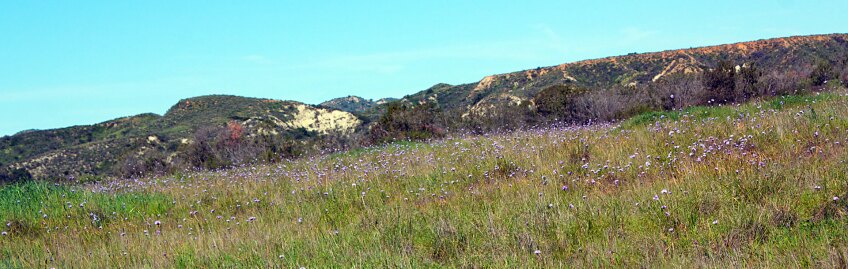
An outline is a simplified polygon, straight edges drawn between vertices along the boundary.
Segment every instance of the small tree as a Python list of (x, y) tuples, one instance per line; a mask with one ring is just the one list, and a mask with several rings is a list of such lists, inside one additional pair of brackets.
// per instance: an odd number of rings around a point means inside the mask
[(386, 111), (369, 131), (370, 141), (380, 143), (398, 139), (423, 140), (431, 138), (445, 136), (444, 126), (441, 126), (443, 116), (441, 110), (432, 103), (426, 103), (415, 106), (404, 104), (400, 102), (394, 102), (387, 105)]
[(837, 79), (837, 75), (829, 61), (822, 60), (815, 66), (813, 70), (810, 74), (810, 80), (813, 86), (821, 86), (825, 84), (828, 80)]
[(537, 94), (534, 99), (537, 107), (537, 112), (542, 116), (549, 118), (555, 118), (562, 121), (575, 121), (577, 112), (577, 97), (587, 92), (587, 90), (571, 85), (556, 85), (544, 89)]
[(706, 90), (705, 101), (707, 103), (717, 103), (721, 104), (734, 101), (735, 97), (735, 73), (736, 75), (735, 68), (729, 61), (721, 60), (715, 68), (705, 71), (703, 77), (703, 84)]
[(751, 64), (752, 65), (743, 65), (736, 74), (735, 87), (735, 91), (734, 101), (739, 102), (746, 101), (757, 96), (763, 95), (759, 92), (760, 86), (759, 80), (762, 75), (758, 68)]

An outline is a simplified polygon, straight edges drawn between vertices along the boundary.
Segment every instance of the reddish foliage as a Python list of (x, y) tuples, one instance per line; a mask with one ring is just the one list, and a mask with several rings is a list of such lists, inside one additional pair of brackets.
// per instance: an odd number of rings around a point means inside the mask
[(227, 126), (227, 128), (229, 135), (229, 140), (232, 141), (237, 141), (242, 138), (243, 134), (243, 126), (239, 123), (235, 121), (230, 121)]

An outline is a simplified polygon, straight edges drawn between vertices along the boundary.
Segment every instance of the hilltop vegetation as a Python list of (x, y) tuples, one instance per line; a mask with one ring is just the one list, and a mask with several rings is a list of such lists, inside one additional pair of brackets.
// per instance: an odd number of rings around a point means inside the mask
[(743, 105), (711, 106), (642, 114), (618, 124), (552, 127), (504, 133), (454, 135), (431, 143), (399, 143), (336, 154), (214, 172), (200, 172), (133, 180), (102, 181), (79, 186), (30, 182), (6, 187), (0, 195), (0, 218), (5, 224), (0, 242), (0, 266), (13, 267), (327, 267), (779, 267), (845, 267), (848, 196), (847, 184), (848, 98), (844, 89), (837, 92), (772, 98)]

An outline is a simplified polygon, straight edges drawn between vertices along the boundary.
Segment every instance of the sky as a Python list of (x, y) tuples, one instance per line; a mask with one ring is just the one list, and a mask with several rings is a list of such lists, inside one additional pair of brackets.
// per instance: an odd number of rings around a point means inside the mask
[(848, 32), (847, 1), (440, 1), (88, 1), (0, 1), (0, 136), (30, 129), (46, 129), (93, 123), (148, 112), (161, 114), (182, 98), (212, 94), (225, 94), (299, 101), (314, 104), (336, 97), (355, 95), (367, 98), (398, 97), (418, 92), (438, 83), (459, 84), (477, 82), (484, 76), (607, 56), (703, 46), (785, 36)]

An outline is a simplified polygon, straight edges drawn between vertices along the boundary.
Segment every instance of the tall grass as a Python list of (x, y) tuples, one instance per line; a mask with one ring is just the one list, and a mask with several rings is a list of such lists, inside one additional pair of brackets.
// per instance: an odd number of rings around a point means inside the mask
[(79, 186), (57, 186), (40, 182), (8, 186), (0, 192), (0, 217), (7, 235), (0, 237), (0, 267), (104, 268), (109, 267), (191, 268), (228, 267), (670, 267), (845, 267), (848, 254), (846, 220), (848, 136), (848, 98), (840, 94), (786, 97), (739, 106), (701, 107), (681, 111), (645, 114), (618, 125), (606, 124), (521, 131), (513, 133), (455, 137), (428, 144), (401, 144), (270, 165), (138, 180), (114, 180)]

